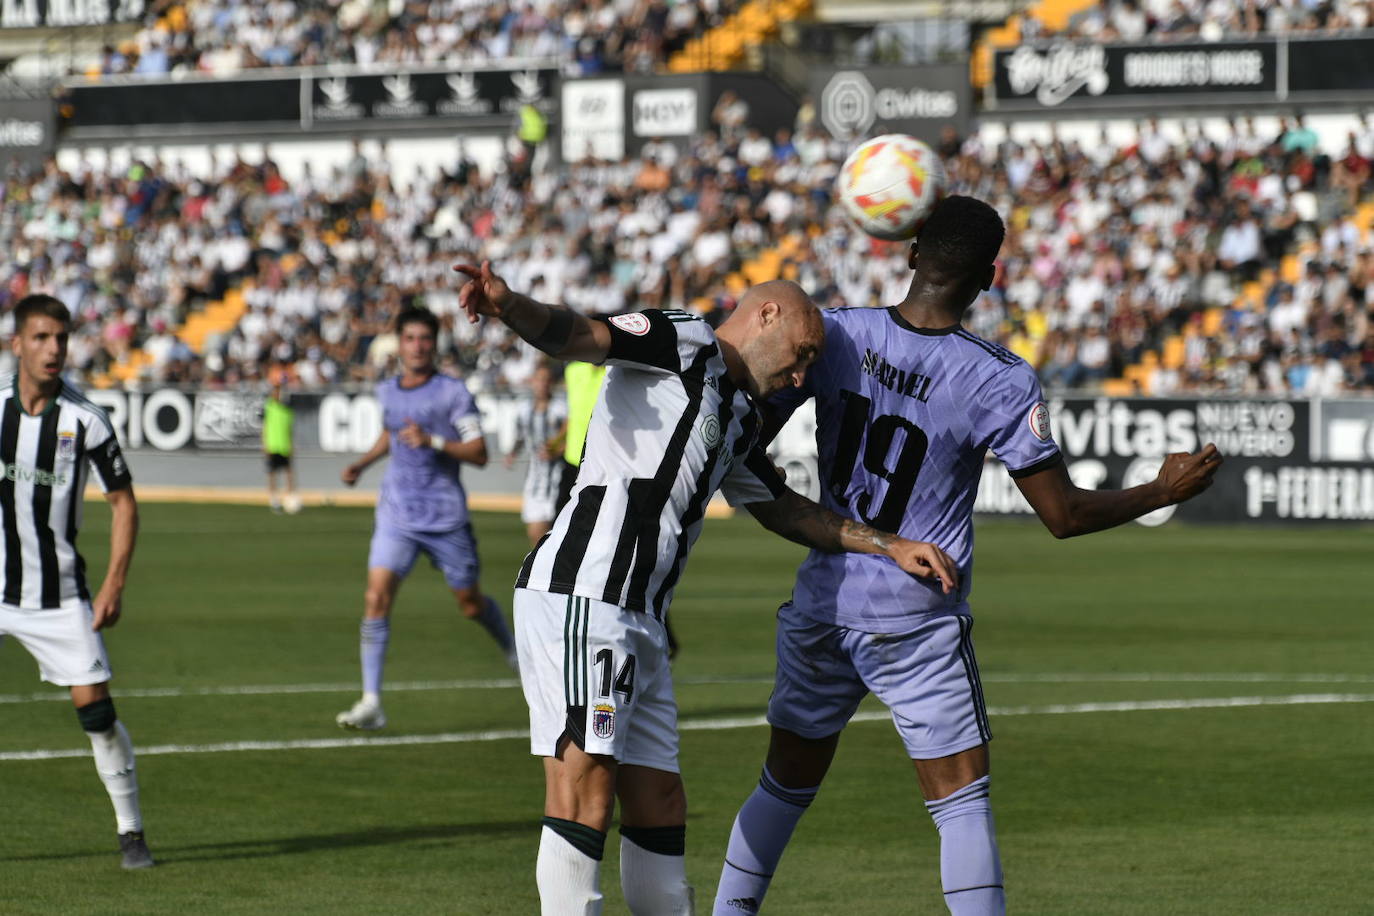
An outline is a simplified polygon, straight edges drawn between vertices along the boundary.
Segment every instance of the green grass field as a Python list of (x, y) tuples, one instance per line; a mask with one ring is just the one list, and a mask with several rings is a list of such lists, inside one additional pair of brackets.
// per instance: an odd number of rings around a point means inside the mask
[[(521, 738), (475, 739), (526, 727), (522, 697), (487, 636), (459, 617), (436, 572), (419, 567), (401, 593), (394, 621), (388, 682), (416, 688), (388, 694), (389, 729), (345, 747), (281, 748), (282, 743), (345, 738), (332, 717), (356, 698), (357, 631), (370, 512), (325, 508), (286, 518), (245, 507), (148, 506), (123, 623), (109, 635), (119, 713), (143, 751), (138, 764), (149, 840), (161, 867), (142, 874), (119, 870), (110, 808), (88, 758), (13, 760), (13, 752), (89, 748), (71, 710), (12, 639), (0, 647), (0, 913), (537, 913), (533, 874), (542, 791), (540, 767)], [(1024, 914), (1374, 914), (1374, 723), (1374, 530), (1125, 529), (1064, 543), (1031, 524), (981, 525), (974, 609), (978, 650), (994, 732), (994, 795), (1011, 911)], [(762, 726), (721, 728), (718, 721), (761, 714), (772, 674), (772, 617), (802, 553), (743, 519), (709, 523), (673, 608), (684, 650), (675, 667), (684, 726), (682, 763), (690, 800), (688, 871), (707, 913), (732, 817), (756, 780), (767, 737)], [(941, 913), (936, 836), (890, 724), (864, 720), (848, 729), (831, 776), (785, 856), (768, 900), (770, 914)], [(487, 587), (504, 601), (525, 544), (515, 516), (478, 516)], [(93, 570), (103, 570), (107, 513), (93, 506), (82, 538)], [(621, 912), (614, 834), (602, 873), (608, 913)], [(206, 750), (232, 742), (264, 742), (257, 750)], [(387, 738), (445, 736), (431, 743), (383, 744)], [(1141, 709), (1158, 701), (1201, 701), (1165, 709)]]

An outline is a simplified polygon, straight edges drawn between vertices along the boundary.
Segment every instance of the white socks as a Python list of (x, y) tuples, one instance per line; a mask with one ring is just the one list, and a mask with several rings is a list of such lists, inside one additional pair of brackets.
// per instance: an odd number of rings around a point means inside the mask
[(131, 740), (121, 721), (116, 721), (112, 727), (102, 732), (86, 732), (92, 745), (96, 769), (114, 806), (117, 823), (117, 832), (121, 834), (143, 830), (139, 805), (138, 786), (135, 771), (135, 756)]
[(536, 869), (542, 916), (600, 916), (604, 899), (599, 889), (600, 862), (606, 834), (589, 827), (567, 820), (544, 817)]
[(685, 826), (656, 828), (621, 827), (621, 885), (628, 908), (634, 916), (693, 916), (694, 889), (687, 883), (685, 871)]
[[(583, 824), (557, 818), (544, 817), (536, 870), (542, 916), (600, 916), (604, 900), (599, 889), (600, 863), (604, 852), (605, 834)], [(634, 916), (692, 916), (694, 894), (685, 876), (685, 826), (653, 828), (622, 827), (621, 864), (622, 888), (628, 908)]]

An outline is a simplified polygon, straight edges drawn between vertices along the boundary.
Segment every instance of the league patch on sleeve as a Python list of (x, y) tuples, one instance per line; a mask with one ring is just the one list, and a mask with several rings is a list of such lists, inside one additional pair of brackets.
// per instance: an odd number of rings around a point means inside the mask
[(1050, 418), (1047, 406), (1042, 401), (1033, 406), (1028, 415), (1028, 424), (1033, 434), (1041, 441), (1047, 441), (1050, 437), (1051, 431)]
[(610, 317), (609, 322), (621, 330), (636, 336), (643, 336), (648, 333), (650, 326), (649, 319), (644, 315), (637, 312)]

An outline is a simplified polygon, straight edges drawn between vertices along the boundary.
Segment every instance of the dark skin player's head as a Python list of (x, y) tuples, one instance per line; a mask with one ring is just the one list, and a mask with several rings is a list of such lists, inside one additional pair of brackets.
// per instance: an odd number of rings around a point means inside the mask
[(956, 195), (944, 198), (934, 209), (910, 247), (909, 266), (915, 271), (907, 299), (900, 306), (906, 318), (918, 327), (941, 327), (959, 323), (964, 312), (981, 292), (991, 287), (995, 274), (995, 261), (1005, 238), (1005, 226), (994, 208), (974, 198)]

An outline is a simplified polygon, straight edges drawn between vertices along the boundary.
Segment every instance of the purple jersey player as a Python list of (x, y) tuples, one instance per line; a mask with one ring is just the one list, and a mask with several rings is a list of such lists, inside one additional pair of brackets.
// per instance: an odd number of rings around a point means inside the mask
[(389, 454), (391, 459), (382, 481), (368, 563), (368, 576), (360, 641), (363, 693), (358, 703), (335, 718), (345, 728), (377, 729), (387, 724), (380, 700), (384, 659), (389, 638), (389, 617), (397, 589), (422, 552), (443, 575), (465, 616), (481, 623), (496, 640), (513, 667), (514, 643), (500, 607), (478, 587), (479, 562), (460, 474), (461, 464), (485, 465), (487, 453), (475, 403), (463, 381), (437, 373), (435, 355), (438, 322), (431, 312), (415, 308), (404, 311), (396, 320), (402, 375), (382, 382), (376, 391), (383, 413), (383, 431), (369, 453), (343, 471), (342, 481), (352, 487), (369, 465)]
[(990, 916), (1006, 911), (1002, 876), (989, 800), (988, 725), (971, 638), (972, 622), (967, 599), (972, 586), (973, 506), (987, 450), (1001, 459), (1038, 515), (1057, 538), (1094, 532), (1192, 497), (1207, 487), (1222, 460), (1213, 445), (1193, 455), (1169, 455), (1155, 482), (1124, 491), (1084, 491), (1071, 484), (1052, 432), (1034, 368), (1004, 349), (969, 333), (959, 324), (966, 309), (991, 283), (1005, 228), (994, 209), (969, 197), (949, 197), (937, 206), (910, 252), (913, 281), (905, 301), (889, 309), (835, 309), (825, 313), (826, 343), (804, 386), (770, 402), (781, 421), (806, 397), (815, 398), (822, 504), (834, 511), (942, 548), (960, 566), (960, 588), (946, 595), (878, 557), (811, 553), (799, 571), (792, 599), (779, 610), (777, 675), (768, 715), (773, 732), (761, 780), (735, 820), (715, 904), (716, 916), (757, 913), (788, 840), (830, 765), (841, 731), (870, 690), (889, 707), (941, 839), (941, 874), (947, 907), (957, 916)]

